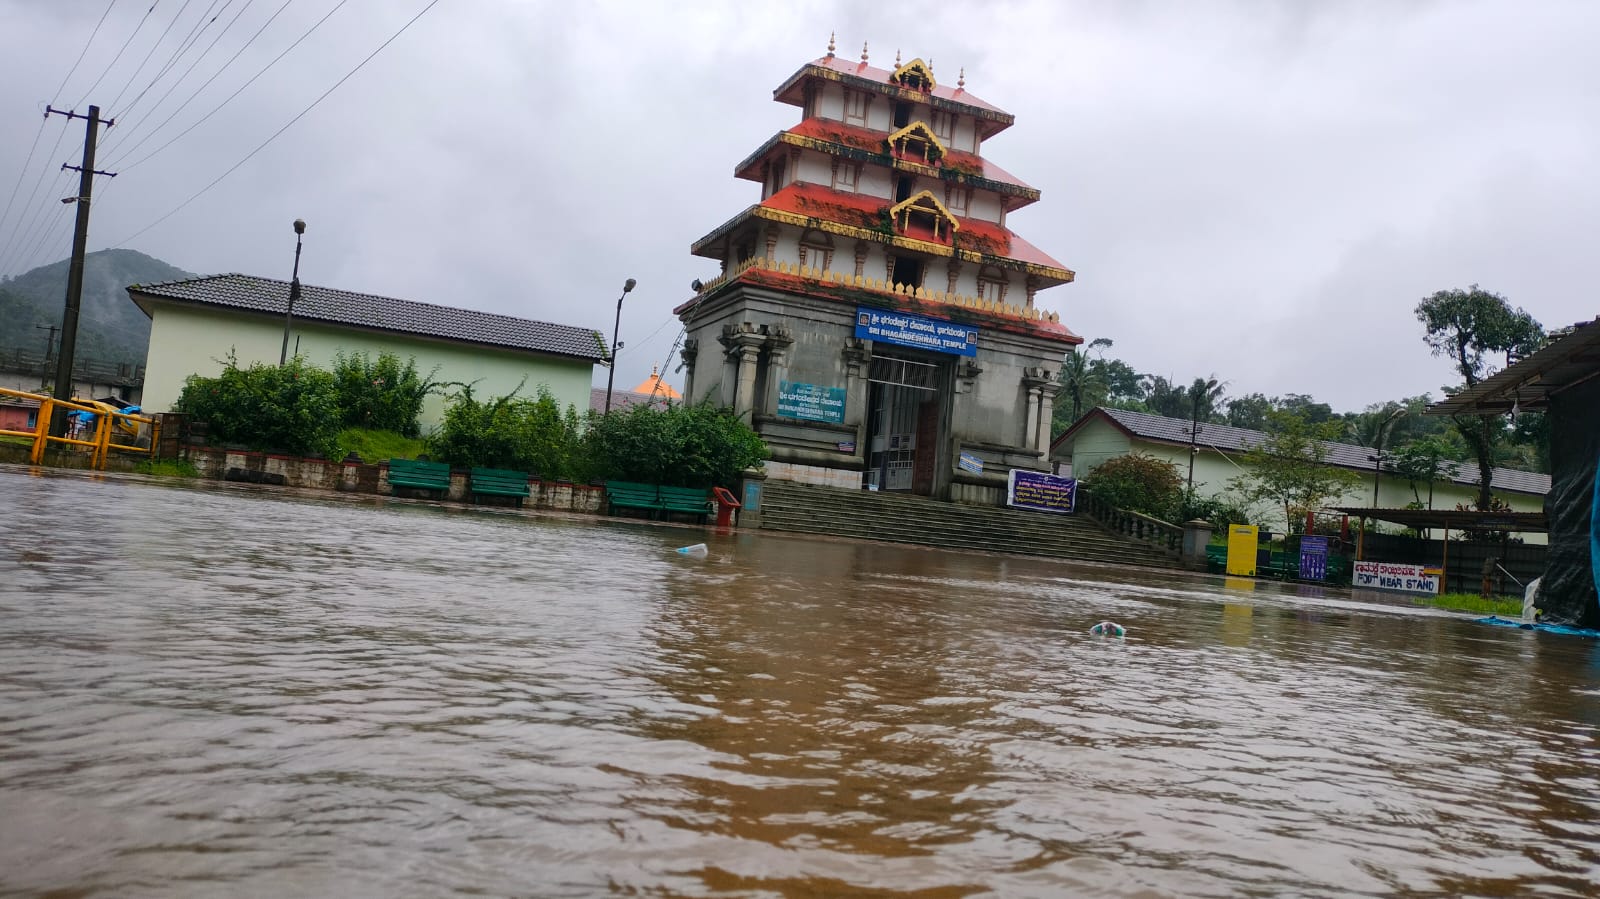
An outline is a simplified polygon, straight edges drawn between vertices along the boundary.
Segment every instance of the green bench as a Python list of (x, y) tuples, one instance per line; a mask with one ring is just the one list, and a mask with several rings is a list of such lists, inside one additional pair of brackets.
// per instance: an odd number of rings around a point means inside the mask
[(516, 506), (520, 507), (523, 499), (530, 495), (529, 480), (528, 474), (520, 471), (475, 467), (470, 470), (469, 495), (474, 500), (479, 496), (488, 496), (509, 497), (514, 499)]
[(392, 488), (397, 488), (448, 493), (450, 486), (450, 467), (446, 463), (401, 459), (389, 459), (388, 482)]
[(713, 504), (706, 491), (701, 489), (653, 485), (634, 482), (609, 481), (605, 483), (607, 502), (607, 514), (615, 515), (618, 509), (638, 509), (650, 513), (652, 518), (677, 513), (698, 516), (702, 522), (713, 512)]

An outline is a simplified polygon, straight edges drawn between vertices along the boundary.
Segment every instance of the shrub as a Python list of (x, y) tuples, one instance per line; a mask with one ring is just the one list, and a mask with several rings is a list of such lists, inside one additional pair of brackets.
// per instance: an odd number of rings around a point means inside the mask
[(418, 376), (413, 359), (401, 364), (398, 355), (382, 352), (374, 363), (366, 353), (340, 353), (336, 356), (333, 373), (338, 390), (338, 400), (345, 426), (396, 432), (405, 437), (418, 437), (420, 430), (417, 420), (426, 397), (438, 388), (431, 375), (426, 379)]
[(442, 426), (425, 441), (431, 457), (458, 467), (493, 467), (533, 472), (545, 478), (570, 478), (577, 475), (582, 426), (576, 408), (569, 405), (564, 413), (548, 389), (541, 385), (534, 399), (518, 398), (515, 393), (487, 401), (476, 400), (469, 385), (451, 399)]
[(1183, 483), (1176, 466), (1169, 462), (1135, 452), (1109, 459), (1095, 468), (1085, 480), (1085, 486), (1101, 499), (1119, 508), (1165, 519), (1176, 517), (1183, 492)]
[(1250, 509), (1236, 497), (1228, 493), (1207, 497), (1186, 490), (1181, 496), (1176, 518), (1180, 523), (1199, 518), (1210, 523), (1214, 533), (1225, 533), (1229, 524), (1252, 524)]
[(706, 405), (674, 405), (661, 409), (640, 405), (593, 419), (585, 441), (589, 473), (593, 477), (688, 487), (734, 486), (741, 471), (758, 465), (768, 457), (766, 445), (751, 428), (729, 410)]
[(281, 367), (259, 363), (240, 369), (231, 352), (219, 377), (189, 376), (174, 409), (208, 423), (211, 436), (222, 442), (240, 443), (252, 449), (306, 455), (319, 454), (333, 459), (339, 455), (338, 436), (342, 425), (333, 375), (304, 363), (298, 356)]

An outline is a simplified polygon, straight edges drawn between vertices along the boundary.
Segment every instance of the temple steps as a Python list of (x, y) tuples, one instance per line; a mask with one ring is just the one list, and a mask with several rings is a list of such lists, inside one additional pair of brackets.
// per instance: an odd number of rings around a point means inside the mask
[(778, 480), (766, 481), (761, 502), (762, 529), (987, 552), (1010, 553), (1063, 559), (1169, 568), (1180, 568), (1178, 560), (1141, 542), (1133, 541), (1103, 529), (1092, 520), (1079, 515), (1054, 515), (1003, 508), (962, 505), (905, 494), (843, 489)]

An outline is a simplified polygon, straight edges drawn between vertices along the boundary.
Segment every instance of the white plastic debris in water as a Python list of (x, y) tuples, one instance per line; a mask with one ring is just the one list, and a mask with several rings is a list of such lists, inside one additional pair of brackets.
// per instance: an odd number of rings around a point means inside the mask
[(687, 555), (693, 557), (702, 558), (706, 556), (708, 552), (706, 544), (702, 543), (692, 545), (678, 548), (676, 551), (681, 554)]
[(1094, 636), (1113, 637), (1124, 637), (1126, 633), (1126, 629), (1121, 625), (1110, 621), (1103, 621), (1093, 626), (1089, 629), (1089, 633)]

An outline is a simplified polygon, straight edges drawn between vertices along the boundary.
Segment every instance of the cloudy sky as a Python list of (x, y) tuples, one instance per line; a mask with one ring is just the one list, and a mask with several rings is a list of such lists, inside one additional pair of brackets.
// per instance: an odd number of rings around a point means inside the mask
[[(438, 1), (417, 23), (247, 162), (239, 163), (429, 5), (422, 0), (115, 0), (39, 0), (0, 0), (0, 200), (21, 186), (0, 228), (0, 273), (12, 274), (69, 254), (70, 220), (59, 163), (77, 160), (82, 123), (41, 122), (42, 106), (102, 105), (119, 122), (104, 139), (98, 165), (120, 173), (99, 183), (89, 247), (129, 246), (192, 271), (289, 276), (296, 216), (309, 222), (301, 277), (311, 283), (593, 327), (609, 334), (622, 281), (639, 279), (624, 308), (618, 383), (634, 383), (667, 357), (680, 328), (669, 312), (716, 264), (689, 256), (688, 244), (757, 199), (760, 186), (732, 178), (733, 164), (799, 115), (770, 92), (838, 34), (839, 54), (854, 59), (866, 40), (875, 65), (920, 55), (947, 82), (964, 66), (968, 91), (1016, 115), (1014, 127), (984, 145), (987, 157), (1042, 190), (1044, 200), (1010, 218), (1013, 229), (1078, 272), (1078, 281), (1040, 295), (1079, 334), (1114, 339), (1114, 353), (1145, 373), (1224, 378), (1230, 393), (1310, 393), (1342, 410), (1438, 388), (1451, 379), (1446, 364), (1428, 355), (1411, 308), (1431, 291), (1476, 283), (1509, 297), (1551, 328), (1600, 315), (1600, 299), (1582, 268), (1600, 233), (1600, 7), (1595, 2), (990, 2), (986, 3)], [(38, 208), (36, 249), (6, 239)], [(237, 164), (232, 173), (161, 223), (150, 226)], [(43, 174), (34, 208), (23, 202)]]

